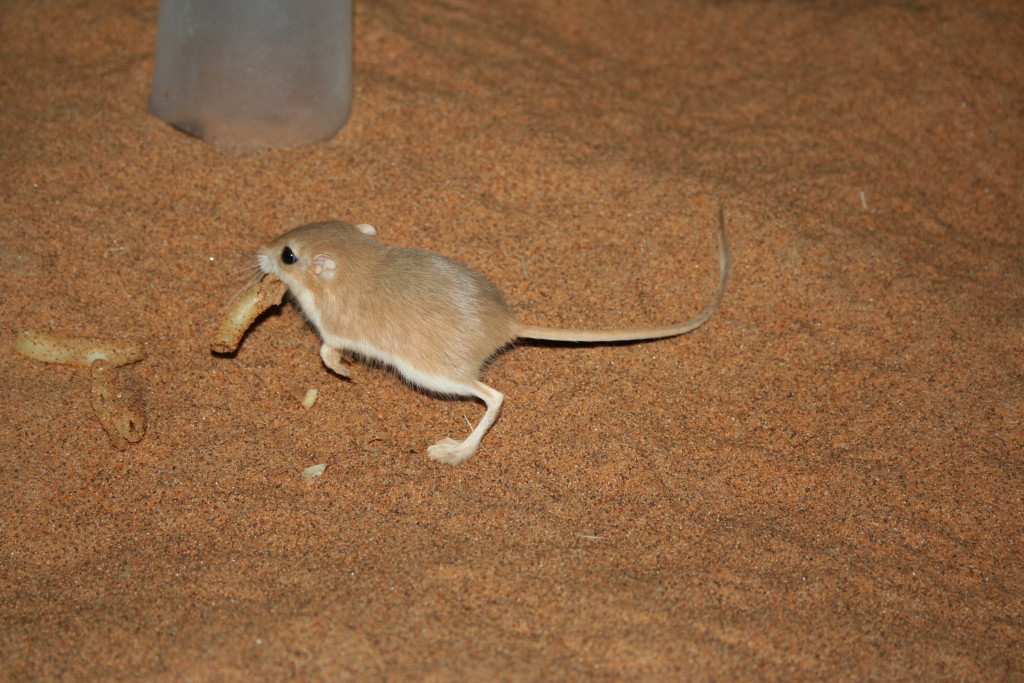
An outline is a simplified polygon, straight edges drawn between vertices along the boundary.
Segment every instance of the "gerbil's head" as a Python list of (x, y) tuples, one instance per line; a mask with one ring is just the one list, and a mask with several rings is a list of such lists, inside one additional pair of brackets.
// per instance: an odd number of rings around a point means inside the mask
[(366, 238), (377, 234), (376, 228), (367, 224), (353, 224), (342, 222), (325, 222), (305, 225), (283, 234), (260, 249), (257, 256), (258, 267), (264, 274), (273, 274), (279, 277), (293, 293), (298, 294), (301, 290), (313, 288), (331, 281), (335, 276), (342, 256), (362, 247), (378, 244)]

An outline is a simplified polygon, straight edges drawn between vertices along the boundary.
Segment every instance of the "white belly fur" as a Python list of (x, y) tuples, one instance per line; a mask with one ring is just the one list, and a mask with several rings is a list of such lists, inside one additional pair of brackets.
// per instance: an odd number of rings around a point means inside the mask
[(324, 336), (324, 341), (329, 347), (351, 351), (369, 360), (377, 362), (394, 369), (404, 380), (418, 387), (441, 395), (460, 396), (468, 396), (473, 395), (472, 389), (463, 383), (429, 373), (416, 368), (400, 358), (364, 342), (360, 342), (333, 336)]

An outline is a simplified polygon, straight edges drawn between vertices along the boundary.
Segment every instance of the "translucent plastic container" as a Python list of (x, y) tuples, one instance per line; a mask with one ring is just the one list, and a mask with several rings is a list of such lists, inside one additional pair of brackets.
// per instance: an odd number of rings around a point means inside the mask
[(328, 140), (337, 133), (349, 117), (352, 97), (352, 0), (161, 0), (160, 5), (152, 91), (149, 100), (150, 111), (171, 125), (220, 147), (242, 152)]

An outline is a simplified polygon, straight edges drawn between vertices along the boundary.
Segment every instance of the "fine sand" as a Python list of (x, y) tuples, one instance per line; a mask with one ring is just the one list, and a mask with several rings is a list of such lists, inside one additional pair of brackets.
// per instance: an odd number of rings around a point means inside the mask
[[(5, 338), (0, 355), (0, 680), (686, 680), (775, 679), (1020, 680), (1022, 665), (1024, 278), (1024, 13), (1017, 2), (650, 2), (577, 0), (513, 2), (356, 0), (354, 113), (330, 143), (238, 156), (184, 135), (147, 113), (157, 1), (10, 0), (0, 10), (0, 330)], [(466, 262), (497, 281), (525, 322), (575, 328), (675, 323), (700, 311), (715, 286), (714, 221), (723, 203), (735, 264), (723, 306), (707, 325), (685, 337), (623, 346), (521, 345), (497, 358), (483, 376), (508, 399), (478, 455), (455, 467), (425, 457), (430, 442), (465, 435), (484, 407), (420, 394), (383, 369), (358, 364), (349, 382), (323, 368), (315, 335), (291, 305), (265, 315), (232, 358), (209, 353), (209, 330), (246, 277), (252, 249), (291, 226), (331, 218), (373, 223), (387, 244), (427, 248)], [(10, 349), (22, 328), (142, 342), (149, 357), (128, 370), (144, 388), (148, 433), (124, 451), (114, 448), (91, 410), (88, 368), (30, 361)], [(327, 470), (310, 484), (300, 474), (317, 463)], [(308, 388), (321, 391), (311, 410), (299, 405)]]

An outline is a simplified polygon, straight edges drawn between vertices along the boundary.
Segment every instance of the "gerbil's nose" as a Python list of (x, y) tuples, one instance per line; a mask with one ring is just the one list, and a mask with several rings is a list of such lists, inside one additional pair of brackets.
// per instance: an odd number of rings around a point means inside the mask
[(275, 273), (274, 262), (267, 254), (261, 252), (257, 256), (257, 264), (260, 270), (265, 274), (271, 274)]

